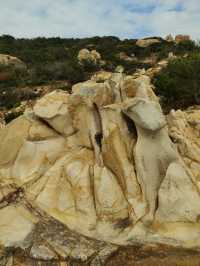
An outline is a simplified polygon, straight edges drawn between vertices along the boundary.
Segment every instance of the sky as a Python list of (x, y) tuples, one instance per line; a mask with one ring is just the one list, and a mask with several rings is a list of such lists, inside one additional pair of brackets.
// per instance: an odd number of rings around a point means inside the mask
[(117, 36), (122, 39), (127, 38), (140, 38), (152, 36), (159, 36), (164, 37), (169, 34), (175, 35), (178, 34), (189, 34), (193, 39), (200, 40), (200, 0), (0, 0), (1, 4), (0, 13), (0, 35), (7, 34), (16, 37), (32, 38), (40, 36), (51, 37), (64, 37), (69, 38), (97, 36)]

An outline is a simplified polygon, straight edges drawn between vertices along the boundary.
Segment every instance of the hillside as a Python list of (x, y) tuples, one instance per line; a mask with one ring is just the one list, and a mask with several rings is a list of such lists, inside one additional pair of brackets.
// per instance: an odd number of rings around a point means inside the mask
[[(169, 37), (165, 40), (159, 37), (154, 37), (141, 40), (132, 39), (121, 40), (116, 37), (97, 37), (81, 39), (44, 38), (28, 39), (16, 39), (11, 36), (4, 35), (0, 37), (0, 110), (4, 113), (11, 109), (24, 104), (29, 100), (33, 100), (43, 95), (47, 92), (59, 88), (70, 91), (73, 84), (87, 80), (95, 73), (99, 71), (105, 71), (109, 72), (118, 71), (124, 71), (125, 74), (132, 74), (138, 69), (148, 69), (157, 67), (158, 62), (171, 58), (187, 56), (191, 54), (199, 53), (200, 47), (191, 40), (178, 37), (174, 40)], [(9, 121), (18, 114), (12, 114), (5, 120)], [(195, 103), (195, 101), (190, 101), (190, 105)], [(174, 107), (170, 103), (170, 108)], [(159, 86), (159, 82), (155, 84)]]

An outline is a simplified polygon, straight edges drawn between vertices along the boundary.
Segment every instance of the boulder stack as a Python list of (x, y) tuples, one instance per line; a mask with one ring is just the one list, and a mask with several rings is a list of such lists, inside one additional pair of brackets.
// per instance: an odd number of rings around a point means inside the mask
[(96, 64), (100, 62), (101, 58), (100, 52), (99, 54), (96, 50), (89, 51), (91, 50), (85, 49), (83, 49), (79, 51), (78, 55), (78, 59), (82, 64), (85, 61), (89, 61), (94, 63)]

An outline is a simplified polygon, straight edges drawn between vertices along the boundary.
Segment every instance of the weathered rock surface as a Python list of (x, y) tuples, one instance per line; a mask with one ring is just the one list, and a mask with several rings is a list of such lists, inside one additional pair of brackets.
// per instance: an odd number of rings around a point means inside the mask
[(37, 102), (33, 108), (27, 109), (23, 115), (10, 123), (0, 131), (0, 249), (4, 255), (0, 255), (1, 265), (35, 265), (33, 261), (45, 261), (47, 265), (67, 265), (67, 260), (94, 265), (104, 265), (109, 256), (118, 249), (118, 245), (155, 244), (161, 243), (177, 247), (199, 249), (200, 245), (199, 235), (200, 231), (200, 175), (200, 115), (199, 110), (186, 112), (174, 111), (165, 119), (157, 98), (153, 92), (149, 76), (141, 73), (134, 76), (126, 76), (121, 73), (105, 74), (99, 83), (98, 76), (92, 80), (74, 85), (71, 94), (58, 90), (47, 94)]
[(13, 66), (17, 68), (23, 69), (27, 68), (26, 67), (25, 63), (18, 58), (16, 57), (4, 54), (0, 54), (0, 64), (7, 66)]
[(96, 50), (89, 51), (91, 50), (85, 49), (81, 49), (78, 54), (78, 60), (81, 61), (79, 62), (90, 61), (96, 64), (99, 62), (100, 62), (101, 58), (100, 52), (99, 54)]
[(104, 71), (103, 70), (96, 72), (91, 78), (91, 80), (96, 81), (98, 83), (103, 82), (111, 78), (112, 74), (112, 72)]
[(168, 117), (169, 130), (169, 134), (172, 139), (176, 145), (179, 152), (184, 162), (188, 167), (191, 172), (195, 182), (200, 189), (200, 131), (200, 108), (194, 108), (196, 109), (191, 109), (184, 112), (179, 110), (180, 111), (171, 111)]
[(141, 39), (137, 40), (136, 45), (142, 48), (145, 48), (153, 44), (157, 44), (161, 42), (160, 41), (158, 38), (148, 38), (146, 39)]

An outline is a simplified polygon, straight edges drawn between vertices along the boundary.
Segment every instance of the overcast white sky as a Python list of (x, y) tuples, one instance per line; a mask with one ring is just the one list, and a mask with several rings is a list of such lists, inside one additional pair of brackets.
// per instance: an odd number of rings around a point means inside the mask
[(195, 39), (200, 39), (200, 0), (1, 0), (0, 31), (0, 35), (7, 34), (17, 37), (29, 37), (46, 36), (75, 37), (100, 36), (108, 35), (117, 36), (121, 38), (136, 38), (150, 36), (165, 36), (170, 33), (173, 35), (178, 34), (189, 34)]

